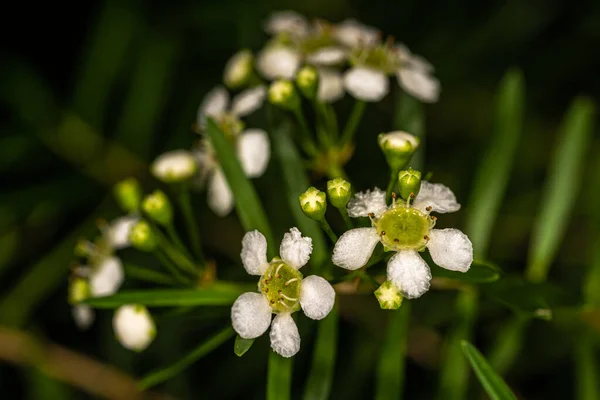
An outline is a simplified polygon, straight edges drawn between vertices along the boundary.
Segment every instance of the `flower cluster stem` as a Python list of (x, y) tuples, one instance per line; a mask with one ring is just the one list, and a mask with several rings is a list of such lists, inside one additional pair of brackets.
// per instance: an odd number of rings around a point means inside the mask
[(340, 144), (343, 145), (351, 141), (356, 131), (365, 111), (366, 103), (360, 100), (356, 100), (352, 111), (349, 119), (343, 131), (341, 140)]
[(311, 133), (307, 122), (300, 108), (293, 109), (293, 113), (301, 128), (300, 130), (301, 134), (301, 143), (303, 148), (308, 155), (312, 156), (316, 156), (318, 152), (315, 143), (311, 137)]
[(191, 285), (192, 283), (191, 279), (187, 277), (182, 274), (174, 263), (159, 249), (153, 251), (155, 256), (167, 271), (171, 274), (179, 281), (185, 285)]
[(321, 227), (328, 236), (332, 242), (332, 243), (336, 243), (338, 239), (337, 235), (334, 233), (331, 227), (324, 217), (323, 218), (319, 220), (319, 222)]
[(398, 179), (398, 174), (400, 171), (400, 169), (396, 169), (391, 171), (390, 178), (387, 188), (386, 193), (386, 202), (389, 204), (391, 200), (393, 191)]
[(201, 241), (199, 232), (195, 217), (192, 209), (190, 191), (188, 184), (183, 184), (181, 188), (179, 200), (180, 200), (180, 206), (184, 215), (185, 222), (187, 226), (189, 236), (192, 244), (192, 248), (199, 262), (202, 264), (204, 263), (204, 256), (201, 247)]

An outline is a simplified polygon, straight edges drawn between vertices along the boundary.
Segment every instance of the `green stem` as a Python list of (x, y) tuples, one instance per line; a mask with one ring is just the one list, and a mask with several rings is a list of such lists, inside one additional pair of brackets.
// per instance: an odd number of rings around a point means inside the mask
[(342, 166), (330, 164), (327, 170), (327, 175), (329, 179), (334, 179), (339, 177), (345, 180), (349, 180), (347, 175)]
[(353, 229), (354, 227), (353, 223), (349, 216), (346, 208), (344, 207), (342, 208), (338, 208), (339, 211), (346, 225), (347, 229)]
[(187, 248), (183, 243), (177, 232), (173, 223), (172, 222), (166, 226), (166, 230), (169, 237), (174, 244), (189, 258), (191, 258), (191, 254), (190, 254), (188, 249)]
[(124, 268), (125, 274), (129, 277), (149, 282), (166, 285), (176, 285), (178, 284), (172, 277), (161, 272), (131, 264), (124, 264)]
[(365, 101), (356, 100), (352, 111), (349, 119), (344, 129), (340, 143), (342, 145), (351, 141), (362, 118), (366, 105)]
[(392, 172), (391, 170), (390, 180), (387, 187), (386, 194), (386, 202), (389, 204), (391, 200), (393, 191), (398, 179), (398, 174), (400, 170), (393, 170)]
[(197, 277), (199, 272), (196, 266), (193, 261), (188, 258), (178, 249), (166, 240), (163, 240), (161, 243), (162, 249), (167, 256), (182, 270), (185, 271), (194, 277)]
[(293, 110), (293, 114), (300, 125), (301, 139), (300, 137), (302, 147), (308, 155), (314, 156), (318, 154), (317, 147), (313, 140), (311, 136), (311, 132), (309, 128), (308, 124), (300, 108), (298, 108)]
[(181, 274), (181, 273), (175, 264), (166, 256), (162, 253), (160, 249), (156, 249), (153, 253), (159, 261), (168, 271), (170, 273), (178, 280), (182, 283), (186, 285), (191, 285), (192, 283), (191, 279), (188, 278)]
[(323, 217), (319, 222), (321, 227), (328, 236), (330, 239), (334, 244), (337, 242), (338, 238), (337, 236), (333, 231), (331, 227), (325, 218)]
[(192, 244), (192, 248), (198, 260), (202, 264), (204, 264), (204, 258), (201, 246), (201, 239), (191, 203), (191, 199), (189, 187), (188, 185), (184, 183), (181, 188), (180, 197), (180, 204), (184, 217)]

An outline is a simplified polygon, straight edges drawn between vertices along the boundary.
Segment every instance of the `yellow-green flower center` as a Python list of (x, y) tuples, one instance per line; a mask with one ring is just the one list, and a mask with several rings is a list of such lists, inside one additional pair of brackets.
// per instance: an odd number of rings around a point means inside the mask
[(374, 47), (364, 47), (354, 50), (350, 56), (350, 63), (354, 66), (359, 66), (366, 67), (378, 70), (392, 76), (396, 72), (400, 65), (397, 55), (387, 44)]
[(294, 312), (300, 309), (299, 297), (300, 293), (300, 287), (303, 276), (299, 271), (289, 266), (280, 260), (275, 260), (270, 263), (268, 268), (261, 277), (259, 283), (259, 290), (267, 297), (270, 306), (275, 313), (286, 312)]
[(401, 206), (397, 206), (383, 213), (379, 219), (375, 222), (375, 226), (383, 244), (386, 248), (395, 251), (411, 249), (420, 250), (424, 248), (428, 240), (427, 234), (432, 226), (432, 221), (429, 216), (414, 208)]
[(243, 130), (245, 126), (243, 121), (240, 120), (235, 114), (231, 113), (223, 113), (217, 118), (217, 122), (220, 129), (228, 140), (234, 145), (237, 137)]

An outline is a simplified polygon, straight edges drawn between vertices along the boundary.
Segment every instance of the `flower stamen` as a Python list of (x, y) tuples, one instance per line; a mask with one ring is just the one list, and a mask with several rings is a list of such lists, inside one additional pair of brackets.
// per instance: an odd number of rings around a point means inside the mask
[(291, 279), (287, 281), (286, 281), (284, 285), (287, 286), (291, 283), (296, 282), (294, 281), (299, 281), (299, 279), (297, 278), (293, 278)]

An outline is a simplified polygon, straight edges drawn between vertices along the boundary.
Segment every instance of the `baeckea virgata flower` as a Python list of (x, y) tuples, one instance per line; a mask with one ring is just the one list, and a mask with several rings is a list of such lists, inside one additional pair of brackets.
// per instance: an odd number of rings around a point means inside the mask
[(304, 278), (299, 269), (307, 263), (312, 251), (312, 238), (303, 237), (297, 228), (293, 228), (285, 234), (280, 247), (280, 258), (276, 257), (271, 262), (267, 261), (267, 243), (265, 237), (258, 231), (247, 232), (242, 241), (241, 259), (245, 269), (251, 275), (260, 276), (257, 293), (245, 293), (239, 296), (233, 305), (231, 314), (233, 328), (242, 338), (251, 339), (260, 336), (271, 326), (270, 339), (273, 350), (284, 357), (291, 357), (300, 350), (300, 335), (291, 314), (301, 309), (307, 317), (317, 320), (325, 318), (332, 309), (335, 299), (335, 292), (331, 285), (321, 277), (314, 275)]

